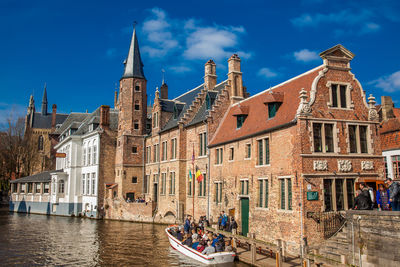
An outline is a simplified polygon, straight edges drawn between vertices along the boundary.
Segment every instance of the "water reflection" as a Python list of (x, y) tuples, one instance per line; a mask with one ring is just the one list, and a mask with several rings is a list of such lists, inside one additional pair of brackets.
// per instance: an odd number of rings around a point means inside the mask
[[(98, 221), (87, 219), (64, 217), (10, 213), (6, 211), (0, 211), (0, 265), (5, 266), (13, 265), (34, 266), (52, 266), (56, 265), (69, 266), (199, 266), (199, 263), (188, 258), (175, 251), (170, 247), (164, 231), (165, 226), (113, 221)], [(239, 262), (229, 266), (246, 266)]]

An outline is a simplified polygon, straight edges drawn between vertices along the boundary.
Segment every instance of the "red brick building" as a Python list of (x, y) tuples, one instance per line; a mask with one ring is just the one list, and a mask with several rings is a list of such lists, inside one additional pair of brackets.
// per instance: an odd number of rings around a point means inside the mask
[(383, 179), (382, 159), (378, 128), (379, 124), (374, 98), (370, 95), (368, 104), (361, 84), (350, 71), (350, 62), (355, 56), (342, 46), (338, 45), (320, 54), (324, 64), (253, 96), (235, 103), (234, 96), (221, 122), (209, 117), (210, 130), (210, 147), (212, 201), (211, 214), (214, 218), (223, 210), (236, 217), (239, 222), (239, 230), (242, 234), (255, 233), (256, 238), (270, 243), (282, 238), (286, 243), (286, 249), (297, 251), (305, 236), (310, 244), (320, 240), (320, 236), (316, 231), (316, 222), (311, 218), (315, 213), (345, 210), (352, 208), (356, 183)]

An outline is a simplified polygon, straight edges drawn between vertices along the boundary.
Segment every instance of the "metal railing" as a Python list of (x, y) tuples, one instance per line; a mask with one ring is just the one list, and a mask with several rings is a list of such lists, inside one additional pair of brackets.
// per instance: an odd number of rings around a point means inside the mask
[(346, 221), (346, 219), (344, 215), (340, 212), (336, 211), (331, 211), (329, 212), (308, 212), (307, 214), (307, 218), (310, 218), (314, 220), (317, 224), (317, 230), (323, 235), (324, 239), (327, 239), (331, 237), (341, 230), (344, 225)]

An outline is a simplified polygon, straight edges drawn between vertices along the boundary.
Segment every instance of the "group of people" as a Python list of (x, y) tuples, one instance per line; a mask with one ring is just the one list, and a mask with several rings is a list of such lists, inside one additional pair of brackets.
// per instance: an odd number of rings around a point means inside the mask
[(371, 210), (376, 207), (380, 210), (387, 210), (400, 211), (400, 187), (399, 183), (394, 181), (390, 178), (385, 179), (385, 184), (379, 184), (378, 189), (375, 196), (373, 189), (369, 187), (364, 183), (360, 183), (360, 189), (356, 193), (353, 209), (362, 210)]
[(218, 219), (218, 226), (219, 230), (223, 230), (226, 231), (234, 233), (232, 234), (237, 234), (237, 229), (238, 227), (237, 222), (236, 222), (234, 217), (233, 216), (229, 218), (225, 213), (223, 210), (220, 214), (220, 216)]
[(232, 239), (226, 239), (223, 235), (219, 234), (219, 235), (206, 230), (205, 231), (205, 227), (210, 226), (206, 216), (201, 216), (198, 225), (192, 221), (192, 216), (188, 215), (183, 226), (181, 225), (177, 227), (170, 231), (173, 236), (177, 239), (182, 242), (182, 245), (185, 245), (203, 254), (207, 255), (218, 252), (225, 252), (223, 251), (232, 252), (233, 250), (232, 243)]

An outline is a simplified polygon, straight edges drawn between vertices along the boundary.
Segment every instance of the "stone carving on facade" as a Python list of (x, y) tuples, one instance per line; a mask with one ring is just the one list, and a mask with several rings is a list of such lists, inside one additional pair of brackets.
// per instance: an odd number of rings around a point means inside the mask
[(352, 167), (352, 164), (350, 160), (338, 160), (338, 168), (339, 172), (347, 172), (351, 171)]
[(302, 89), (299, 93), (300, 103), (297, 111), (297, 115), (300, 116), (307, 116), (311, 115), (311, 112), (312, 110), (308, 102), (307, 101), (307, 92), (306, 92), (303, 87)]
[(314, 160), (313, 162), (313, 166), (314, 170), (319, 171), (326, 171), (328, 169), (328, 165), (326, 160)]
[(368, 98), (369, 111), (368, 115), (368, 119), (371, 121), (377, 121), (379, 120), (379, 116), (375, 106), (376, 103), (375, 98), (371, 93), (370, 96)]
[(362, 170), (373, 170), (374, 168), (373, 161), (363, 161), (362, 160), (361, 165)]

